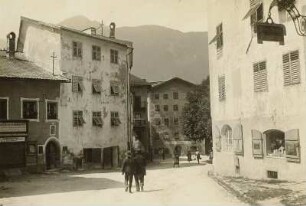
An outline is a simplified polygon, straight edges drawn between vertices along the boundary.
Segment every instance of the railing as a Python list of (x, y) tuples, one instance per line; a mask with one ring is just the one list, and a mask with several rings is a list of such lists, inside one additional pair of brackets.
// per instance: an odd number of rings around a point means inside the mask
[(134, 123), (133, 121), (134, 125), (133, 123), (134, 127), (143, 127), (147, 125), (147, 120), (143, 119), (134, 119)]

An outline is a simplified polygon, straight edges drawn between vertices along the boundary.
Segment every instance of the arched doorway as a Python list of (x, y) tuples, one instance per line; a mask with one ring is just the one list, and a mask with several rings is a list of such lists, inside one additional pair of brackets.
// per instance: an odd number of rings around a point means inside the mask
[(60, 166), (60, 147), (57, 141), (52, 140), (48, 142), (46, 146), (46, 154), (45, 152), (46, 158), (46, 169), (52, 169), (56, 168)]

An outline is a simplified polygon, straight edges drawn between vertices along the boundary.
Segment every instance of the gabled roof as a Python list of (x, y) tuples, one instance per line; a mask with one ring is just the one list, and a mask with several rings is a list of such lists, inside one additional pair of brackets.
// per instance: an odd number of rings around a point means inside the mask
[(43, 80), (49, 80), (54, 81), (69, 82), (69, 79), (66, 78), (60, 75), (54, 75), (50, 72), (46, 70), (45, 70), (31, 62), (24, 60), (13, 58), (10, 59), (6, 57), (2, 56), (0, 56), (0, 79), (22, 79)]
[(43, 26), (57, 30), (62, 31), (60, 30), (71, 32), (84, 36), (110, 42), (114, 43), (131, 48), (133, 47), (132, 44), (132, 42), (123, 40), (121, 40), (100, 35), (94, 35), (83, 32), (79, 30), (74, 29), (63, 26), (56, 25), (35, 20), (25, 17), (22, 16), (21, 18), (21, 22), (20, 27), (22, 26), (22, 22), (24, 21), (33, 24)]
[(130, 80), (131, 86), (149, 86), (150, 88), (151, 84), (144, 79), (142, 79), (132, 74), (130, 74)]
[(168, 80), (164, 81), (162, 81), (152, 82), (151, 84), (153, 89), (166, 85), (174, 81), (179, 81), (192, 87), (195, 87), (196, 85), (190, 82), (185, 80), (178, 77), (175, 77)]

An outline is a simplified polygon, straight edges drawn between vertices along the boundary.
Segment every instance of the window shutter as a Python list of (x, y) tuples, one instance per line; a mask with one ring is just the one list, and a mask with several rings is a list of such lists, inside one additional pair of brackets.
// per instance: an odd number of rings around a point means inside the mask
[(260, 131), (256, 130), (252, 130), (251, 133), (252, 131), (252, 141), (253, 153), (253, 157), (256, 158), (263, 158), (263, 148), (262, 133)]
[(300, 151), (299, 134), (299, 130), (297, 129), (292, 129), (294, 130), (290, 130), (285, 133), (285, 143), (286, 157), (288, 162), (300, 162)]
[(239, 125), (237, 125), (234, 130), (234, 150), (236, 155), (242, 155), (244, 154), (243, 147), (243, 129), (241, 124)]
[(260, 63), (256, 63), (253, 65), (254, 77), (254, 91), (257, 92), (267, 91), (268, 90), (267, 79), (267, 75), (266, 62), (258, 62)]
[(221, 152), (221, 146), (222, 148), (221, 143), (221, 136), (219, 128), (216, 126), (214, 128), (213, 134), (215, 142), (216, 151), (219, 152)]
[(243, 20), (244, 20), (250, 17), (255, 14), (256, 14), (257, 10), (261, 5), (261, 1), (257, 0), (250, 0), (250, 8), (246, 14), (243, 18)]
[(283, 67), (284, 81), (284, 85), (286, 86), (291, 84), (290, 65), (289, 54), (285, 54), (284, 56), (283, 54)]
[(295, 51), (290, 53), (291, 70), (291, 80), (292, 84), (299, 84), (300, 82), (300, 69), (299, 56), (299, 52), (297, 51)]
[(224, 76), (219, 76), (218, 81), (219, 98), (220, 101), (225, 100), (226, 95), (225, 92), (225, 76), (223, 75)]

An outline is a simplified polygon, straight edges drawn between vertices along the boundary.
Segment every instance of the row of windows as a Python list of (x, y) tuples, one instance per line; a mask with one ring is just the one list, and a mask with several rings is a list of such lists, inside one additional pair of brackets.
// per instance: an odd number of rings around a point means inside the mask
[[(163, 105), (163, 110), (165, 111), (169, 111), (169, 109), (168, 105)], [(178, 111), (179, 109), (178, 105), (173, 105), (173, 111)], [(160, 111), (160, 105), (155, 105), (155, 111)]]
[[(179, 93), (177, 92), (173, 92), (173, 97), (172, 95), (173, 99), (179, 99)], [(154, 95), (154, 99), (158, 100), (160, 98), (160, 94), (159, 93), (155, 93)], [(169, 95), (166, 93), (163, 94), (163, 99), (169, 99)]]
[[(72, 92), (77, 93), (82, 93), (85, 89), (83, 82), (83, 78), (79, 76), (72, 76)], [(92, 94), (101, 94), (102, 89), (101, 84), (102, 84), (101, 80), (96, 79), (92, 79)], [(119, 94), (119, 83), (117, 82), (111, 82), (110, 85), (110, 95), (114, 96), (118, 96)]]
[[(299, 84), (301, 82), (300, 75), (300, 67), (299, 52), (298, 50), (287, 53), (282, 56), (283, 68), (283, 78), (284, 86), (287, 86)], [(268, 84), (266, 60), (261, 62), (258, 62), (253, 64), (253, 72), (254, 88), (254, 92), (264, 92), (268, 91)], [(218, 84), (219, 100), (221, 101), (225, 100), (226, 96), (225, 83), (225, 77), (226, 76), (222, 75), (218, 77)]]
[[(73, 126), (76, 127), (80, 127), (84, 125), (86, 123), (83, 117), (83, 111), (79, 111), (81, 110), (77, 111), (73, 111)], [(97, 127), (101, 127), (103, 126), (103, 122), (102, 118), (101, 113), (100, 111), (93, 111), (92, 114), (92, 125)], [(119, 113), (117, 112), (111, 112), (110, 123), (111, 121), (111, 126), (119, 126), (121, 122), (119, 117)]]
[[(170, 122), (169, 118), (164, 118), (163, 120), (163, 124), (166, 126), (170, 126)], [(175, 117), (173, 119), (173, 125), (177, 125), (175, 126), (179, 125), (179, 118)], [(158, 126), (162, 124), (161, 120), (160, 118), (156, 118), (155, 121), (155, 125), (156, 125)]]
[[(39, 118), (39, 99), (30, 99), (22, 98), (21, 101), (21, 119), (37, 120), (38, 122)], [(46, 120), (57, 120), (58, 118), (58, 103), (55, 101), (50, 100), (46, 100)], [(9, 99), (7, 98), (0, 98), (0, 120), (7, 120), (9, 117), (8, 110), (9, 112)]]
[[(73, 41), (72, 43), (73, 49), (73, 54), (72, 52), (73, 57), (82, 58), (83, 54), (82, 42)], [(92, 60), (101, 61), (101, 47), (94, 45), (92, 47)], [(113, 49), (111, 49), (110, 52), (110, 62), (116, 64), (118, 64), (118, 51)]]

